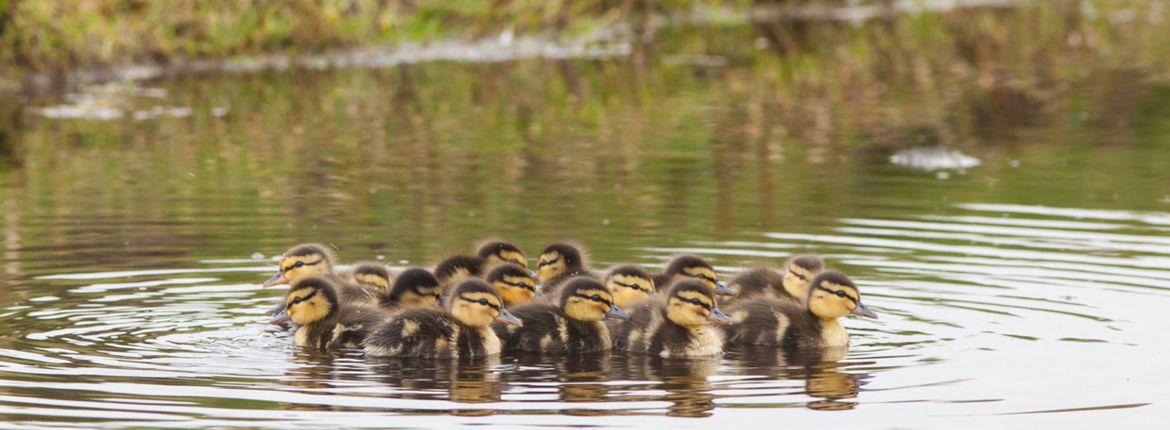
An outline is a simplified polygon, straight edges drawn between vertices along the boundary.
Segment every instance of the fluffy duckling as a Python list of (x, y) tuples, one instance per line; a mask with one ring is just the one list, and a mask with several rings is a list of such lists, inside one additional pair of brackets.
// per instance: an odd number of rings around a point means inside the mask
[[(329, 278), (339, 300), (342, 305), (376, 304), (380, 295), (377, 291), (359, 286), (340, 277), (334, 272), (333, 257), (326, 247), (316, 244), (302, 244), (291, 248), (284, 253), (280, 262), (278, 272), (263, 284), (265, 288), (277, 285), (294, 283), (312, 277), (318, 277)], [(280, 303), (268, 315), (279, 315), (285, 311), (285, 303)]]
[(488, 283), (494, 287), (504, 302), (505, 307), (510, 308), (528, 303), (537, 295), (537, 286), (535, 281), (528, 270), (515, 264), (507, 263), (497, 266), (489, 272), (485, 279)]
[(296, 281), (286, 295), (285, 302), (288, 318), (299, 326), (294, 334), (294, 345), (301, 347), (324, 349), (358, 347), (370, 328), (376, 323), (386, 318), (387, 314), (379, 308), (363, 305), (345, 306), (339, 300), (334, 282), (328, 278), (320, 277), (310, 277)]
[(483, 272), (484, 260), (479, 257), (470, 255), (454, 255), (439, 262), (434, 269), (434, 274), (441, 284), (446, 285), (453, 285), (458, 283), (464, 279), (471, 277), (481, 277)]
[(495, 320), (505, 324), (523, 324), (518, 319), (502, 307), (502, 300), (492, 287), (482, 280), (472, 278), (464, 280), (454, 288), (446, 309), (432, 308), (419, 308), (404, 310), (378, 325), (366, 339), (363, 345), (366, 354), (372, 356), (477, 359), (501, 353), (501, 341), (489, 325)]
[(840, 347), (848, 345), (849, 334), (837, 319), (846, 315), (856, 315), (877, 319), (877, 314), (866, 307), (861, 301), (858, 287), (844, 274), (833, 270), (819, 275), (811, 281), (806, 305), (772, 297), (758, 297), (729, 305), (727, 311), (734, 324), (726, 328), (727, 340), (729, 344), (751, 344), (783, 347), (789, 349)]
[(514, 264), (526, 269), (529, 265), (526, 256), (518, 246), (510, 242), (502, 240), (492, 240), (484, 243), (478, 247), (477, 256), (482, 259), (485, 269), (501, 264), (508, 263)]
[(560, 284), (573, 277), (583, 275), (590, 275), (582, 251), (578, 246), (567, 243), (554, 243), (549, 245), (543, 250), (538, 258), (537, 271), (537, 278), (542, 287), (542, 292), (546, 294), (555, 294)]
[(607, 317), (628, 319), (629, 315), (613, 304), (612, 295), (599, 280), (587, 277), (577, 277), (566, 281), (561, 289), (558, 303), (532, 303), (515, 308), (512, 313), (523, 322), (523, 326), (492, 325), (507, 351), (517, 351), (559, 353), (575, 353), (604, 351), (612, 347), (609, 331), (603, 321)]
[(392, 286), (379, 300), (378, 305), (385, 309), (395, 309), (429, 307), (437, 307), (442, 293), (442, 288), (435, 276), (425, 269), (417, 268), (411, 268), (400, 273)]
[(664, 272), (654, 277), (654, 284), (660, 289), (669, 288), (672, 283), (685, 279), (697, 279), (710, 287), (716, 295), (725, 296), (735, 295), (734, 291), (718, 280), (713, 266), (701, 257), (694, 255), (679, 255), (668, 263)]
[(678, 357), (699, 357), (722, 354), (723, 332), (708, 323), (728, 324), (732, 321), (717, 307), (713, 290), (699, 280), (682, 280), (675, 283), (664, 300), (660, 298), (645, 301), (631, 309), (629, 321), (620, 325), (614, 333), (615, 348), (667, 358)]
[[(735, 298), (744, 297), (749, 297), (761, 294), (801, 303), (807, 298), (809, 281), (824, 270), (824, 262), (818, 257), (814, 255), (800, 255), (790, 258), (785, 264), (784, 274), (782, 274), (768, 268), (758, 268), (747, 271), (737, 276), (728, 286), (739, 293)], [(729, 297), (725, 302), (730, 303), (733, 298)]]
[(610, 270), (606, 276), (604, 282), (606, 286), (613, 294), (615, 305), (623, 309), (629, 308), (651, 297), (655, 291), (655, 286), (653, 278), (649, 272), (638, 266), (632, 265), (623, 265)]
[(382, 293), (389, 291), (393, 278), (391, 274), (384, 264), (375, 262), (360, 262), (354, 264), (342, 274), (342, 278), (347, 280), (359, 286), (374, 290)]

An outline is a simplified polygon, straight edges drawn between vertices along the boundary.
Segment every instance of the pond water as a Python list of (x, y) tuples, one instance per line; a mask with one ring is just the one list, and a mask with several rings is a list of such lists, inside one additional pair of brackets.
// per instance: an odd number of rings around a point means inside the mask
[[(1167, 313), (1170, 288), (1170, 87), (1139, 70), (1091, 68), (1057, 93), (971, 84), (956, 93), (913, 91), (901, 98), (825, 107), (771, 95), (776, 83), (745, 60), (761, 54), (726, 53), (723, 62), (685, 61), (701, 54), (663, 40), (655, 49), (602, 59), (522, 59), (496, 63), (434, 62), (385, 68), (186, 77), (35, 100), (7, 109), (1, 126), (3, 251), (0, 296), (0, 414), (6, 425), (21, 428), (180, 427), (674, 426), (684, 428), (781, 423), (807, 427), (1163, 427), (1169, 414)], [(355, 352), (311, 353), (290, 346), (290, 337), (264, 324), (280, 292), (260, 289), (281, 250), (306, 240), (332, 244), (344, 261), (380, 259), (395, 267), (426, 265), (488, 237), (509, 237), (532, 255), (547, 242), (569, 237), (587, 244), (598, 269), (621, 261), (655, 266), (679, 251), (706, 255), (728, 279), (744, 267), (813, 251), (853, 277), (881, 320), (846, 320), (854, 339), (848, 352), (786, 356), (773, 350), (735, 349), (714, 360), (657, 360), (620, 355), (545, 358), (509, 355), (471, 366), (431, 361), (370, 360)], [(928, 170), (891, 164), (891, 156), (909, 147), (945, 145), (970, 168)], [(752, 28), (676, 30), (710, 40), (752, 40)], [(42, 115), (41, 107), (77, 106), (80, 101), (102, 109), (90, 119)]]

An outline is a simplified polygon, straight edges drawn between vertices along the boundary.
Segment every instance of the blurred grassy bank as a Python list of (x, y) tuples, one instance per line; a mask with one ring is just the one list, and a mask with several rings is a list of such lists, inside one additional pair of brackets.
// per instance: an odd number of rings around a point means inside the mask
[[(929, 1), (761, 0), (601, 0), (555, 1), (515, 0), (419, 2), (400, 0), (245, 0), (229, 2), (205, 1), (87, 0), (71, 1), (0, 0), (0, 79), (10, 86), (67, 82), (76, 72), (140, 65), (169, 66), (180, 71), (190, 61), (272, 55), (294, 57), (356, 47), (385, 47), (389, 51), (396, 43), (456, 39), (473, 40), (506, 32), (557, 39), (602, 34), (619, 39), (643, 42), (669, 37), (669, 28), (680, 26), (714, 27), (731, 25), (751, 28), (738, 40), (693, 37), (663, 43), (680, 54), (711, 55), (754, 66), (750, 69), (817, 97), (826, 93), (887, 91), (893, 82), (935, 82), (941, 76), (988, 79), (1005, 70), (1029, 70), (1027, 80), (1084, 72), (1059, 66), (1074, 64), (1159, 68), (1170, 56), (1170, 44), (1162, 43), (1170, 22), (1170, 10), (1157, 0), (1001, 1), (979, 0)], [(948, 9), (947, 5), (993, 4), (999, 7)]]
[[(647, 10), (686, 11), (698, 2), (681, 0), (662, 2), (652, 7), (639, 0), (594, 0), (566, 1), (520, 0), (471, 0), (420, 2), (405, 0), (250, 0), (228, 1), (183, 0), (175, 1), (115, 0), (42, 1), (38, 0), (0, 0), (0, 69), (6, 74), (59, 74), (70, 70), (134, 64), (165, 64), (185, 60), (273, 54), (298, 55), (340, 48), (453, 38), (474, 38), (507, 30), (522, 34), (567, 34), (600, 27), (615, 20), (629, 18)], [(712, 1), (713, 5), (737, 3)]]

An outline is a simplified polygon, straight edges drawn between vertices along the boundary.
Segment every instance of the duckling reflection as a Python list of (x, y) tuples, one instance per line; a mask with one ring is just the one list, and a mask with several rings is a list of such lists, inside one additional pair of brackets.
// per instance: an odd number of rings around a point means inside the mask
[(848, 352), (848, 347), (836, 347), (811, 350), (785, 351), (780, 349), (758, 346), (748, 346), (739, 351), (738, 357), (742, 363), (738, 367), (748, 374), (765, 374), (778, 379), (803, 380), (805, 384), (804, 394), (817, 399), (803, 404), (807, 408), (819, 410), (848, 410), (857, 406), (857, 402), (848, 400), (856, 398), (864, 382), (872, 376), (866, 373), (848, 373), (841, 370), (846, 366), (842, 363)]
[[(610, 388), (606, 383), (610, 380), (611, 363), (616, 355), (612, 355), (607, 351), (594, 353), (553, 356), (537, 353), (525, 353), (516, 355), (516, 364), (523, 368), (547, 368), (551, 363), (556, 373), (556, 388), (559, 401), (566, 403), (599, 403), (607, 400)], [(593, 416), (608, 415), (610, 411), (603, 409), (567, 408), (559, 411), (562, 415)], [(536, 375), (526, 375), (517, 380), (527, 380)]]
[[(401, 391), (396, 397), (406, 399), (433, 400), (449, 400), (453, 402), (470, 404), (500, 402), (502, 395), (503, 385), (498, 374), (491, 370), (500, 363), (498, 357), (493, 356), (473, 362), (462, 362), (421, 358), (387, 358), (371, 357), (367, 359), (380, 382)], [(454, 409), (450, 411), (453, 415), (474, 416), (483, 416), (497, 413), (496, 409)]]
[(672, 404), (668, 409), (667, 415), (678, 417), (705, 417), (711, 415), (711, 411), (715, 409), (713, 387), (708, 378), (715, 374), (721, 361), (720, 357), (704, 357), (688, 359), (666, 359), (654, 356), (632, 354), (614, 360), (613, 368), (625, 370), (614, 373), (613, 379), (661, 381), (660, 385), (653, 387), (668, 392), (663, 398), (646, 398), (638, 400), (665, 400)]
[[(310, 394), (325, 392), (334, 386), (330, 382), (334, 375), (334, 367), (335, 355), (310, 349), (302, 349), (293, 353), (292, 358), (296, 365), (288, 368), (280, 382), (285, 386), (292, 387), (289, 391)], [(316, 411), (330, 408), (329, 405), (301, 403), (280, 403), (281, 408), (287, 410), (295, 410)]]

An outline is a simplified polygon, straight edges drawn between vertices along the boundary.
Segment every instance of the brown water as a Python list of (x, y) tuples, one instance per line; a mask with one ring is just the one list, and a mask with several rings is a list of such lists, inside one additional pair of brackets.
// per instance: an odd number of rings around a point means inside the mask
[[(1170, 416), (1166, 326), (1170, 297), (1170, 88), (1139, 69), (1092, 68), (1052, 97), (1025, 103), (1002, 88), (968, 87), (942, 105), (917, 90), (877, 105), (869, 99), (816, 116), (764, 91), (770, 81), (733, 51), (721, 67), (680, 61), (688, 47), (665, 42), (655, 50), (595, 60), (518, 60), (499, 63), (426, 63), (378, 69), (192, 77), (142, 84), (153, 91), (118, 89), (86, 102), (84, 109), (118, 107), (118, 119), (55, 119), (40, 114), (40, 107), (77, 104), (76, 97), (29, 100), (5, 114), (1, 128), (3, 244), (0, 328), (0, 413), (7, 427), (260, 427), (661, 426), (986, 427), (990, 426), (1163, 427)], [(773, 350), (736, 349), (715, 360), (663, 360), (621, 355), (545, 358), (509, 355), (471, 366), (431, 361), (370, 360), (355, 352), (324, 354), (301, 351), (263, 321), (280, 292), (259, 288), (282, 249), (305, 240), (331, 243), (345, 261), (383, 259), (395, 267), (427, 264), (491, 235), (513, 239), (532, 254), (551, 239), (574, 238), (590, 246), (596, 268), (624, 261), (654, 266), (678, 251), (704, 254), (728, 277), (754, 262), (778, 262), (794, 252), (816, 252), (860, 282), (866, 301), (882, 319), (845, 321), (853, 336), (851, 349), (787, 357)], [(904, 147), (944, 144), (982, 162), (965, 170), (925, 171), (890, 164), (889, 156)], [(752, 30), (732, 27), (700, 36), (713, 40), (744, 40)]]

